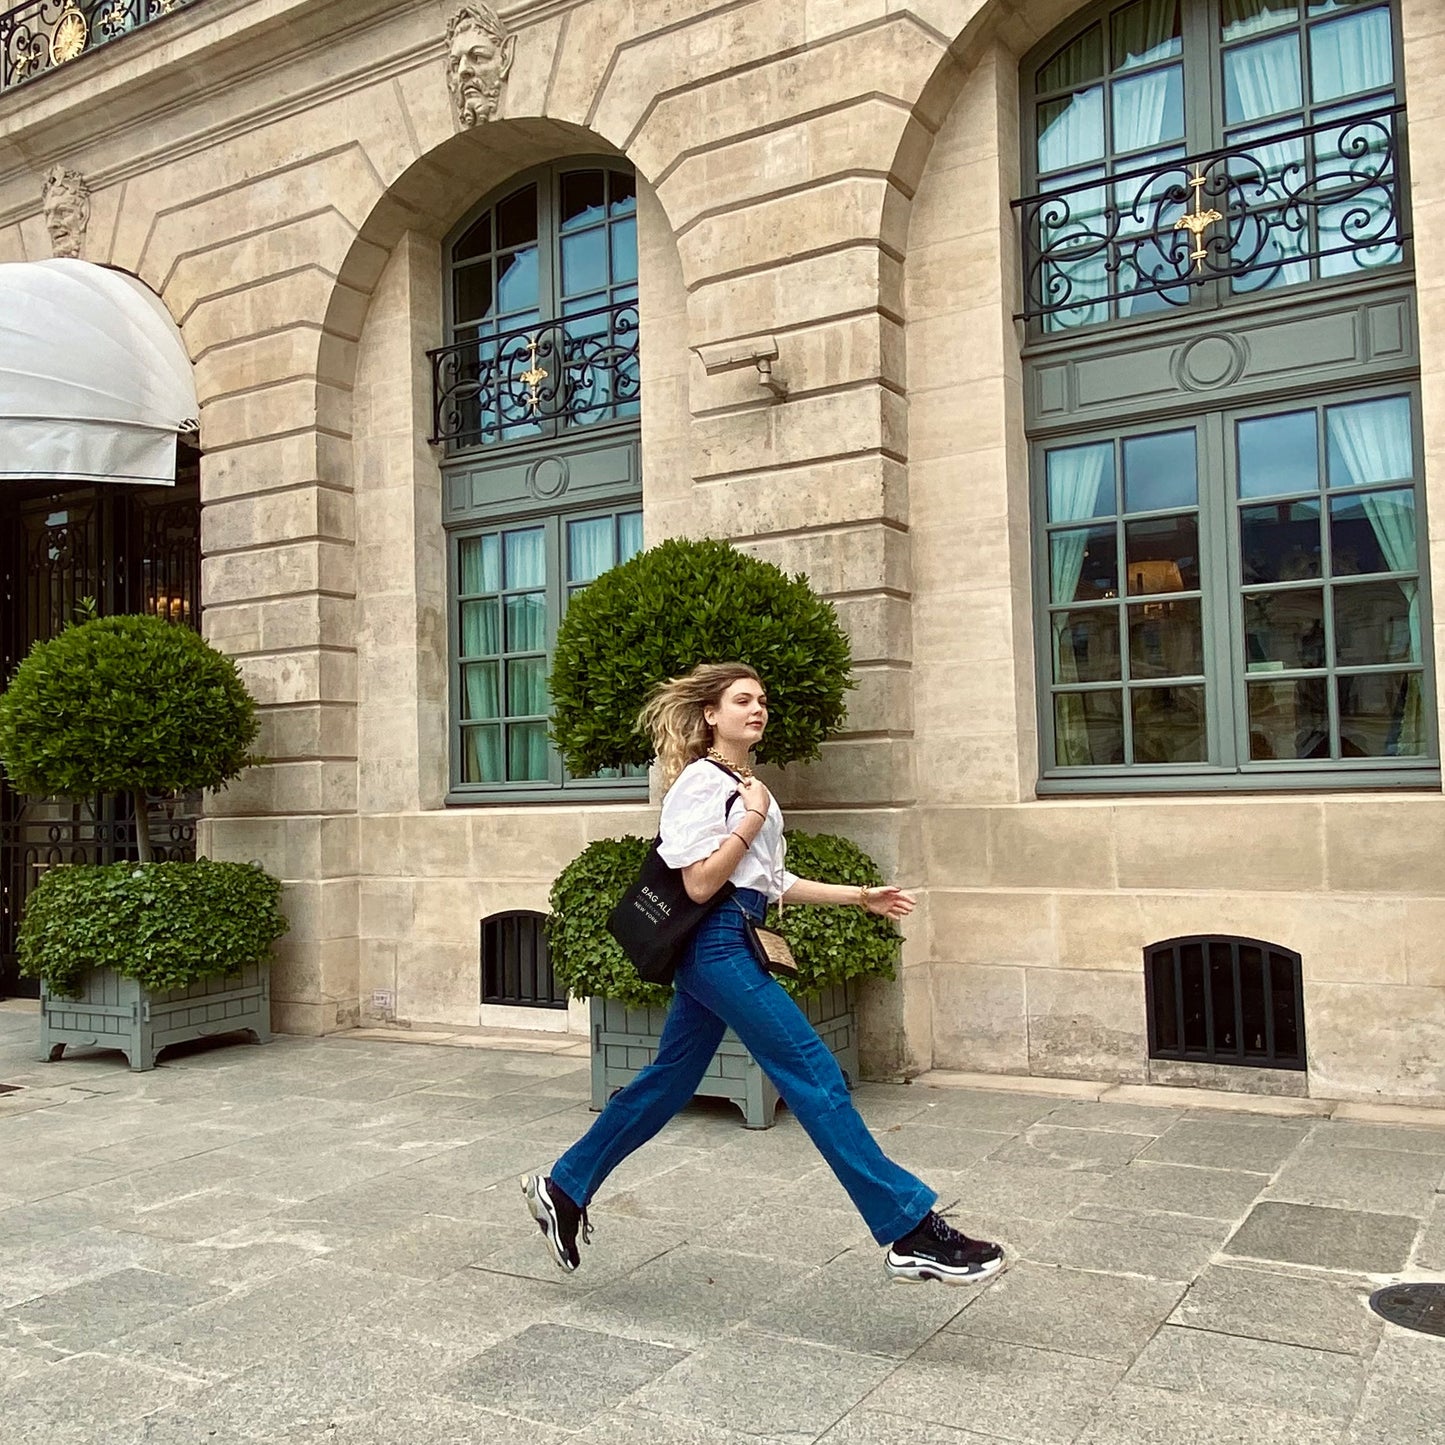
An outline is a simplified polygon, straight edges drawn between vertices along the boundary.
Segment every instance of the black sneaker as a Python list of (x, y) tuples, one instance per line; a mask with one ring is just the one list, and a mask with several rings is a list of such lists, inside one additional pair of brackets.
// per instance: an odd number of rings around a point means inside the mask
[(556, 1265), (568, 1272), (575, 1271), (581, 1262), (577, 1244), (580, 1226), (582, 1243), (590, 1243), (592, 1228), (585, 1208), (580, 1209), (567, 1194), (548, 1177), (532, 1175), (522, 1177), (521, 1185), (529, 1211), (546, 1238)]
[(1003, 1251), (999, 1245), (969, 1238), (951, 1226), (936, 1212), (930, 1211), (910, 1233), (894, 1242), (885, 1255), (885, 1268), (890, 1279), (906, 1282), (937, 1281), (949, 1285), (978, 1283), (996, 1273), (1003, 1265)]

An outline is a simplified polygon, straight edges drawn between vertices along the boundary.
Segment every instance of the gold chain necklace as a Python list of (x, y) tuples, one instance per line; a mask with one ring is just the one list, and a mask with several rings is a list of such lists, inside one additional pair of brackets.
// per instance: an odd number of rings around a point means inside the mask
[(726, 768), (745, 780), (750, 780), (754, 777), (752, 768), (748, 764), (739, 765), (730, 760), (714, 747), (710, 747), (707, 751), (705, 756), (710, 760)]

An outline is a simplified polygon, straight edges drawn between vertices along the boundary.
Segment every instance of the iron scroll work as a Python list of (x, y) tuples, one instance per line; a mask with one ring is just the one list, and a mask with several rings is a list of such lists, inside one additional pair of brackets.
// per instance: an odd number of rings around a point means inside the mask
[(1400, 264), (1410, 237), (1403, 216), (1404, 105), (1249, 139), (1225, 148), (1111, 175), (1101, 174), (1012, 203), (1020, 219), (1024, 253), (1025, 308), (1015, 319), (1051, 319), (1050, 330), (1090, 324), (1145, 308), (1110, 306), (1133, 297), (1158, 297), (1166, 305), (1183, 306), (1207, 283), (1229, 282), (1236, 293), (1254, 293), (1271, 286)]
[(638, 304), (630, 301), (453, 344), (428, 352), (433, 374), (433, 442), (463, 448), (554, 433), (557, 429), (619, 419), (636, 414), (641, 396)]
[(0, 93), (63, 66), (95, 48), (193, 4), (196, 0), (91, 0), (91, 4), (70, 0), (28, 0), (0, 12)]

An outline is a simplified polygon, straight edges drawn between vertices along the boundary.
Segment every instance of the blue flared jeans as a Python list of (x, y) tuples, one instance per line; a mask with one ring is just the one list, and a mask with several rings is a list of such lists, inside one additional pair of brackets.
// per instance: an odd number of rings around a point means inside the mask
[(706, 917), (695, 933), (675, 975), (673, 1000), (654, 1061), (613, 1097), (589, 1130), (555, 1165), (550, 1176), (578, 1205), (586, 1206), (613, 1168), (653, 1136), (692, 1098), (726, 1030), (730, 1026), (769, 1078), (833, 1171), (880, 1245), (907, 1234), (936, 1202), (936, 1193), (885, 1155), (853, 1105), (839, 1064), (789, 995), (755, 960), (747, 943), (742, 910), (760, 922), (767, 902), (761, 892), (741, 889)]

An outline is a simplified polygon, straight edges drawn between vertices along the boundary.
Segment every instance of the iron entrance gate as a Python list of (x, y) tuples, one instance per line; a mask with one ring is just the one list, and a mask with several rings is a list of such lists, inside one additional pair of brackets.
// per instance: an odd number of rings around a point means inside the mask
[[(0, 491), (0, 684), (7, 682), (33, 642), (50, 638), (75, 617), (82, 599), (93, 598), (101, 615), (147, 612), (200, 627), (198, 456), (182, 446), (177, 486), (145, 488), (110, 484), (58, 488), (54, 483), (8, 485)], [(108, 797), (72, 803), (21, 797), (0, 778), (0, 997), (38, 995), (37, 981), (19, 978), (15, 936), (26, 895), (45, 868), (61, 862), (108, 862), (134, 855), (134, 817), (128, 801)], [(197, 798), (153, 800), (151, 823), (157, 858), (193, 857)]]

